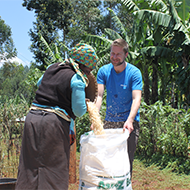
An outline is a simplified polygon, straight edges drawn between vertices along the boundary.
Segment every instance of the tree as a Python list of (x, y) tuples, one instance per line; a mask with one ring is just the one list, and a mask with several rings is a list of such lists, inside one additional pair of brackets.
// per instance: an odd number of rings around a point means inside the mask
[(34, 26), (32, 31), (32, 29), (30, 29), (29, 34), (31, 38), (32, 42), (32, 44), (30, 47), (30, 51), (34, 53), (34, 58), (39, 69), (44, 70), (47, 66), (46, 62), (43, 60), (46, 59), (47, 55), (46, 53), (42, 51), (43, 49), (43, 48), (42, 44), (39, 43), (40, 39), (40, 35), (41, 35), (46, 39), (47, 43), (57, 43), (57, 41), (59, 38), (58, 34), (55, 27), (52, 24), (50, 20), (48, 23), (49, 24), (44, 24), (44, 22), (39, 19), (41, 18), (37, 18), (36, 22), (34, 22)]
[(75, 0), (73, 4), (73, 6), (75, 13), (74, 21), (72, 25), (70, 26), (70, 30), (68, 34), (68, 38), (67, 39), (69, 43), (67, 44), (72, 44), (68, 46), (71, 47), (73, 46), (84, 38), (87, 33), (98, 35), (100, 35), (102, 32), (104, 28), (107, 23), (100, 7), (101, 7), (101, 3), (100, 1), (88, 0), (83, 0), (77, 1)]
[[(40, 49), (44, 49), (40, 45), (39, 41), (40, 39), (38, 34), (40, 33), (48, 44), (56, 44), (58, 47), (60, 42), (67, 44), (68, 47), (71, 47), (83, 39), (86, 33), (100, 34), (106, 23), (103, 15), (98, 7), (101, 5), (101, 1), (85, 0), (78, 1), (74, 0), (41, 0), (37, 1), (33, 0), (24, 0), (23, 6), (30, 10), (34, 10), (37, 19), (34, 25), (34, 29), (30, 31), (29, 35), (30, 35), (33, 42), (30, 50), (34, 53), (36, 61), (40, 69), (44, 70), (47, 65), (44, 60), (47, 55)], [(65, 58), (66, 54), (65, 52), (60, 52), (63, 58)]]
[(6, 99), (10, 99), (16, 97), (14, 96), (19, 96), (19, 97), (23, 96), (26, 100), (30, 100), (31, 93), (28, 87), (25, 83), (27, 75), (27, 74), (29, 71), (28, 67), (23, 67), (23, 65), (18, 65), (17, 63), (5, 62), (1, 68), (0, 69), (0, 102), (3, 103)]
[(17, 55), (16, 48), (14, 46), (13, 40), (11, 36), (12, 35), (11, 28), (7, 25), (6, 25), (5, 21), (1, 19), (1, 16), (0, 19), (0, 60), (4, 59), (4, 60), (15, 56)]
[[(158, 0), (146, 1), (148, 7), (143, 4), (138, 4), (141, 2), (138, 0), (121, 0), (124, 5), (135, 15), (135, 20), (137, 23), (137, 29), (135, 34), (138, 38), (138, 45), (141, 37), (143, 44), (140, 54), (146, 54), (146, 60), (149, 56), (152, 59), (151, 64), (154, 76), (152, 80), (157, 78), (156, 75), (161, 79), (161, 92), (160, 90), (161, 100), (165, 103), (168, 94), (168, 100), (171, 91), (176, 92), (176, 98), (179, 94), (179, 90), (172, 90), (174, 85), (176, 89), (180, 89), (180, 93), (184, 94), (188, 106), (189, 102), (189, 92), (189, 88), (187, 88), (188, 78), (186, 78), (186, 83), (183, 84), (178, 82), (176, 84), (176, 79), (179, 79), (175, 72), (181, 70), (182, 66), (182, 55), (186, 55), (185, 58), (186, 62), (189, 62), (189, 32), (187, 31), (186, 22), (182, 22), (177, 12), (177, 8), (179, 8), (179, 2), (170, 0)], [(157, 90), (159, 83), (151, 83), (156, 85), (152, 88), (152, 92), (159, 91)], [(157, 97), (155, 93), (153, 97)], [(185, 3), (185, 0), (182, 2)], [(154, 69), (157, 68), (157, 71)], [(167, 88), (170, 86), (170, 89)], [(139, 7), (136, 6), (139, 5)]]
[(46, 64), (44, 60), (46, 56), (42, 50), (41, 52), (41, 47), (39, 43), (39, 32), (44, 38), (48, 44), (53, 43), (57, 43), (57, 40), (59, 40), (59, 34), (63, 34), (63, 42), (69, 30), (69, 27), (72, 23), (73, 14), (72, 13), (74, 12), (71, 1), (69, 0), (41, 0), (37, 1), (33, 0), (24, 0), (23, 6), (27, 8), (29, 10), (33, 10), (35, 11), (36, 21), (34, 24), (34, 30), (30, 30), (29, 35), (31, 36), (31, 40), (33, 41), (32, 45), (30, 49), (35, 55), (36, 62), (40, 65), (41, 65), (40, 70), (44, 70), (47, 65)]

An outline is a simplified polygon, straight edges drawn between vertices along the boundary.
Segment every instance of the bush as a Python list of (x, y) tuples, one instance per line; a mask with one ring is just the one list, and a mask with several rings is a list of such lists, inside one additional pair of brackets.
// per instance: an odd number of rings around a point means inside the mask
[(186, 124), (190, 121), (190, 116), (189, 111), (185, 112), (181, 110), (174, 109), (169, 106), (162, 106), (162, 102), (157, 102), (153, 105), (148, 106), (143, 102), (141, 105), (141, 119), (140, 124), (141, 130), (138, 144), (136, 152), (138, 156), (149, 158), (149, 162), (151, 158), (152, 162), (159, 163), (160, 166), (172, 168), (173, 171), (188, 173), (190, 172), (189, 157), (189, 153), (188, 146), (189, 142), (188, 138), (189, 130), (189, 125)]
[(90, 127), (91, 125), (89, 115), (87, 112), (85, 115), (84, 115), (80, 118), (76, 118), (75, 122), (76, 132), (76, 139), (77, 147), (77, 151), (80, 151), (80, 136), (86, 132), (90, 131)]

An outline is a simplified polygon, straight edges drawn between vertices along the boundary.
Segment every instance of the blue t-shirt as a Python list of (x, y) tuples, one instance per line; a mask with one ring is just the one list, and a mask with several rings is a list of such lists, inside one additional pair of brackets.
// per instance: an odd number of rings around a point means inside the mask
[[(142, 90), (142, 75), (139, 69), (135, 66), (129, 63), (127, 63), (127, 65), (125, 69), (120, 73), (116, 73), (112, 64), (111, 63), (106, 65), (105, 65), (99, 69), (97, 76), (97, 83), (105, 85), (107, 91), (106, 106), (107, 107), (106, 112), (106, 116), (105, 120), (114, 122), (125, 121), (126, 121), (129, 115), (132, 103), (132, 91), (135, 90)], [(135, 118), (136, 121), (140, 121), (140, 114), (138, 109), (138, 112)]]

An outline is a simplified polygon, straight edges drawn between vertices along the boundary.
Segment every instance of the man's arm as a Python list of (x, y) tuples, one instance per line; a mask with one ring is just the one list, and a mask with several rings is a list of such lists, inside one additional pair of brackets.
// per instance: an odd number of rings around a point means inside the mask
[(133, 122), (136, 115), (140, 106), (141, 102), (141, 94), (142, 94), (141, 90), (133, 90), (132, 93), (132, 100), (133, 98), (132, 103), (130, 113), (128, 117), (128, 118), (124, 124), (123, 129), (124, 131), (127, 128), (129, 131), (130, 134), (133, 130)]
[(102, 84), (98, 84), (98, 94), (97, 98), (96, 105), (99, 111), (100, 111), (102, 103), (103, 96), (104, 92), (104, 85)]
[[(104, 92), (104, 85), (102, 84), (98, 84), (98, 94), (96, 102), (96, 106), (98, 109), (100, 111), (102, 103), (103, 96)], [(93, 124), (91, 124), (90, 129), (93, 130)]]

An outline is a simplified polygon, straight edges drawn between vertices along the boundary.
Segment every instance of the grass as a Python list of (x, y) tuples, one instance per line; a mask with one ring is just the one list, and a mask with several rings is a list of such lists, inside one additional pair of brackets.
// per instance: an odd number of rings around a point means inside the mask
[(0, 141), (0, 178), (16, 178), (17, 176), (18, 167), (20, 151), (20, 145), (19, 147), (17, 146), (18, 142), (13, 142), (12, 146), (8, 146), (10, 145), (9, 141), (1, 140)]
[(133, 175), (132, 184), (133, 190), (190, 190), (190, 175), (178, 175), (175, 173), (171, 172), (171, 170), (167, 169), (160, 170), (158, 166), (152, 165), (148, 167), (145, 166), (143, 162), (135, 158), (134, 163)]
[[(158, 166), (152, 165), (147, 167), (144, 163), (145, 162), (135, 158), (134, 162), (133, 173), (132, 186), (133, 190), (190, 190), (190, 175), (177, 175), (176, 173), (170, 172), (172, 171), (168, 169), (160, 170)], [(76, 183), (72, 184), (69, 185), (69, 190), (77, 190), (79, 186), (79, 166), (80, 152), (76, 154), (77, 159), (76, 164), (77, 162), (76, 173)]]

